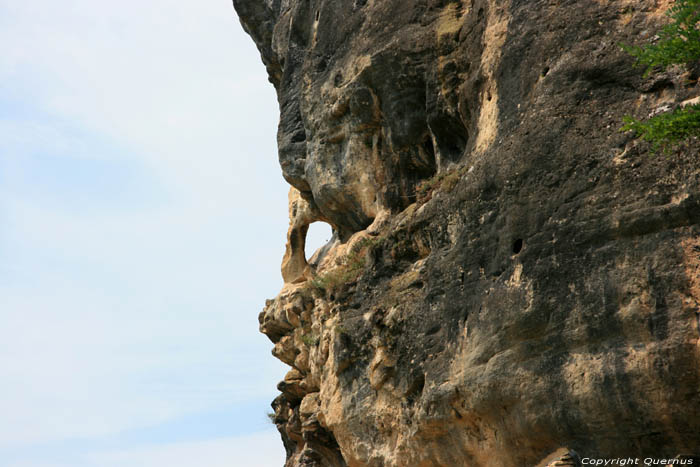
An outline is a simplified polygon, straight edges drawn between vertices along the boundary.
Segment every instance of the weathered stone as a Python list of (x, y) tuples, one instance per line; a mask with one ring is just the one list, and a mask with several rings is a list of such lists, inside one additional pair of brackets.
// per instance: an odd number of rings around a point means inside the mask
[[(646, 44), (662, 25), (669, 0), (574, 1), (570, 0), (233, 0), (242, 22), (259, 48), (280, 101), (279, 157), (283, 175), (296, 190), (290, 196), (290, 230), (283, 268), (285, 288), (260, 316), (261, 329), (275, 344), (275, 354), (299, 370), (300, 379), (274, 405), (289, 467), (305, 465), (400, 466), (482, 466), (577, 465), (571, 451), (597, 458), (697, 456), (700, 439), (700, 293), (700, 173), (698, 140), (666, 155), (651, 155), (648, 146), (619, 131), (624, 114), (644, 117), (664, 106), (675, 108), (700, 96), (699, 73), (674, 69), (645, 78), (618, 44)], [(318, 219), (333, 225), (334, 239), (312, 263), (318, 280), (310, 282), (311, 269), (303, 253), (306, 227)]]
[(290, 336), (285, 336), (276, 343), (272, 350), (272, 354), (277, 358), (286, 363), (293, 366), (297, 356), (300, 352), (297, 346), (294, 345), (294, 339)]
[(298, 190), (292, 187), (289, 192), (289, 211), (290, 225), (288, 231), (287, 238), (286, 249), (282, 264), (282, 275), (285, 282), (290, 283), (302, 282), (311, 278), (308, 264), (305, 255), (305, 249), (306, 237), (309, 225), (316, 221), (325, 221), (325, 219), (315, 206), (313, 202), (304, 198)]
[(293, 369), (288, 372), (283, 381), (278, 384), (278, 388), (286, 397), (288, 401), (299, 401), (303, 399), (306, 394), (306, 392), (303, 387), (303, 383), (304, 375), (296, 369)]
[(305, 396), (300, 405), (300, 414), (303, 418), (307, 419), (313, 416), (319, 411), (320, 401), (318, 393), (310, 393)]

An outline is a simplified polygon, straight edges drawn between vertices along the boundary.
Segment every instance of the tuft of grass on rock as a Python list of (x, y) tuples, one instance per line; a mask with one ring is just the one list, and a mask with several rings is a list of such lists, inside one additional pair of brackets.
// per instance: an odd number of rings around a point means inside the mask
[(357, 280), (362, 273), (366, 265), (366, 254), (369, 249), (378, 247), (384, 242), (384, 238), (380, 236), (372, 238), (364, 238), (359, 241), (353, 246), (351, 251), (342, 259), (340, 264), (335, 268), (322, 274), (315, 275), (311, 281), (311, 286), (316, 289), (323, 292), (334, 289), (340, 286), (351, 283)]
[(432, 198), (433, 193), (439, 190), (446, 191), (454, 189), (459, 181), (468, 171), (468, 167), (462, 166), (448, 171), (437, 174), (431, 178), (424, 181), (419, 184), (416, 189), (416, 199), (418, 203), (423, 204)]
[(308, 347), (318, 346), (320, 341), (320, 337), (309, 334), (306, 334), (301, 336), (301, 341)]
[(266, 415), (270, 423), (275, 424), (276, 414), (273, 412), (267, 412)]

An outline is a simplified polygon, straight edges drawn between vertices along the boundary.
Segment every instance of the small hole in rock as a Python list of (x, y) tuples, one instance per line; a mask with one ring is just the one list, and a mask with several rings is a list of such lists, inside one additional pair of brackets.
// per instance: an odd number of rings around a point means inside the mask
[(425, 375), (421, 373), (416, 375), (410, 386), (406, 392), (406, 397), (409, 403), (413, 403), (422, 393), (425, 385)]
[(541, 73), (541, 77), (545, 77), (548, 73), (550, 69), (548, 66), (546, 68), (545, 66)]
[(330, 225), (324, 222), (313, 222), (309, 227), (306, 238), (305, 251), (306, 258), (309, 260), (318, 249), (326, 245), (332, 236), (332, 231)]
[(298, 143), (306, 141), (306, 134), (304, 130), (300, 129), (295, 132), (292, 136), (291, 141), (293, 143)]
[(523, 247), (523, 240), (521, 239), (516, 239), (513, 244), (513, 245), (512, 249), (514, 254), (519, 254)]
[(422, 146), (425, 153), (428, 158), (433, 161), (435, 160), (435, 152), (433, 143), (432, 138), (429, 137), (431, 136), (427, 136), (424, 141)]
[(317, 11), (315, 16), (315, 20), (318, 21), (320, 17), (320, 11)]

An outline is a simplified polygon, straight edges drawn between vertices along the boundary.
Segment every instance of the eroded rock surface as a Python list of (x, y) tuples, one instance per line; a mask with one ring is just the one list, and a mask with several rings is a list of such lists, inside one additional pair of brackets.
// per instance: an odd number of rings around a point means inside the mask
[[(289, 242), (283, 268), (286, 286), (260, 315), (261, 330), (274, 342), (273, 354), (292, 368), (279, 386), (281, 394), (274, 402), (275, 419), (287, 450), (287, 466), (500, 466), (575, 465), (579, 457), (672, 457), (700, 455), (700, 173), (698, 141), (669, 154), (650, 154), (648, 146), (619, 131), (623, 115), (642, 117), (700, 96), (698, 73), (679, 68), (644, 78), (617, 44), (649, 42), (664, 21), (665, 0), (568, 1), (564, 0), (233, 0), (243, 26), (257, 43), (280, 101), (279, 158), (284, 176), (292, 186)], [(334, 227), (334, 241), (309, 262), (302, 254), (307, 224), (318, 219)]]

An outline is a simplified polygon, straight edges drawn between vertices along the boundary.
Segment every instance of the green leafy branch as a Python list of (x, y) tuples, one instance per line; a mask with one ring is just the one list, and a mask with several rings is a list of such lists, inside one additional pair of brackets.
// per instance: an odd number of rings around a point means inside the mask
[(690, 136), (695, 135), (700, 135), (700, 104), (679, 108), (673, 111), (657, 115), (643, 122), (628, 116), (624, 117), (625, 124), (622, 128), (623, 131), (634, 131), (640, 138), (651, 143), (653, 151), (657, 151), (660, 148), (666, 148), (670, 145), (675, 145), (681, 143)]
[(678, 0), (666, 13), (673, 21), (658, 33), (659, 39), (658, 43), (642, 47), (622, 45), (622, 48), (636, 58), (636, 65), (646, 67), (645, 76), (647, 76), (657, 67), (665, 69), (672, 65), (692, 63), (700, 58), (700, 30), (697, 26), (700, 22), (700, 0)]
[[(622, 45), (622, 48), (636, 58), (636, 66), (645, 66), (645, 77), (658, 68), (665, 69), (672, 65), (681, 64), (690, 64), (700, 59), (700, 0), (678, 0), (666, 13), (673, 21), (659, 32), (659, 43), (642, 47)], [(633, 131), (639, 137), (652, 144), (652, 150), (657, 151), (660, 147), (667, 151), (670, 146), (675, 146), (694, 136), (700, 135), (700, 105), (691, 105), (653, 116), (645, 121), (637, 120), (629, 116), (625, 117), (622, 131)]]

